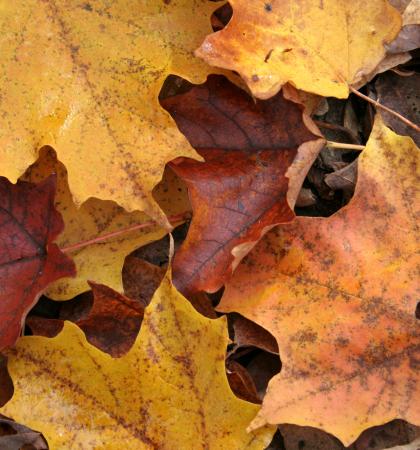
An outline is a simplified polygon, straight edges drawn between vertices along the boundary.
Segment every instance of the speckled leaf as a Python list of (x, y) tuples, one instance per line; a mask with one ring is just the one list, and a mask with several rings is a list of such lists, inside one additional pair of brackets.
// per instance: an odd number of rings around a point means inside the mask
[[(44, 148), (41, 152), (40, 157), (35, 164), (28, 169), (22, 179), (35, 182), (40, 181), (52, 173), (57, 173), (57, 184), (56, 207), (62, 215), (65, 226), (63, 233), (57, 239), (58, 245), (63, 248), (139, 224), (150, 223), (150, 217), (143, 213), (137, 212), (128, 213), (121, 207), (110, 201), (104, 201), (92, 198), (87, 201), (79, 208), (74, 204), (67, 182), (67, 171), (61, 162), (57, 161), (55, 153), (51, 148)], [(104, 284), (120, 292), (123, 291), (121, 273), (125, 258), (130, 253), (137, 248), (163, 237), (168, 232), (163, 228), (153, 224), (148, 227), (110, 238), (105, 241), (90, 245), (71, 252), (73, 258), (77, 268), (77, 276), (73, 278), (64, 278), (52, 284), (47, 290), (47, 295), (51, 298), (57, 300), (67, 300), (89, 289), (88, 280)], [(163, 181), (155, 191), (155, 197), (167, 215), (174, 215), (182, 213), (190, 209), (185, 186), (171, 171), (167, 170)]]
[(210, 69), (202, 60), (194, 57), (193, 52), (211, 30), (210, 17), (217, 4), (206, 0), (179, 0), (173, 1), (133, 0), (18, 0), (14, 1), (0, 0), (0, 52), (2, 56), (0, 72), (0, 174), (14, 182), (36, 158), (41, 145), (52, 145), (68, 170), (70, 189), (78, 205), (90, 197), (114, 201), (129, 211), (141, 210), (165, 223), (165, 217), (151, 196), (152, 189), (161, 179), (165, 163), (178, 156), (198, 157), (167, 113), (159, 107), (158, 94), (166, 77), (170, 74), (179, 75), (193, 82), (203, 82)]
[(212, 320), (200, 316), (171, 284), (169, 279), (165, 278), (146, 311), (140, 333), (132, 349), (120, 359), (114, 359), (88, 344), (82, 331), (70, 322), (66, 322), (62, 332), (53, 339), (34, 336), (21, 338), (14, 349), (8, 352), (8, 367), (15, 386), (14, 398), (0, 411), (43, 433), (51, 448), (144, 449), (211, 449), (228, 450), (264, 449), (270, 441), (275, 429), (268, 427), (247, 434), (245, 428), (260, 407), (235, 398), (228, 385), (224, 363), (226, 346), (228, 342), (225, 319)]
[(62, 216), (54, 209), (55, 177), (53, 176), (38, 185), (19, 181), (16, 185), (11, 184), (6, 178), (0, 177), (0, 350), (7, 346), (13, 345), (20, 333), (26, 314), (36, 302), (40, 295), (50, 283), (64, 276), (73, 276), (75, 272), (74, 264), (71, 259), (64, 255), (53, 242), (63, 228)]
[[(193, 219), (186, 239), (175, 256), (173, 264), (174, 282), (181, 291), (190, 293), (202, 290), (209, 292), (217, 291), (228, 279), (239, 262), (268, 230), (277, 224), (291, 221), (294, 217), (287, 194), (290, 184), (297, 185), (298, 191), (309, 168), (324, 142), (315, 126), (296, 103), (285, 99), (281, 93), (272, 100), (255, 102), (253, 98), (221, 76), (211, 76), (205, 84), (192, 88), (188, 93), (168, 98), (161, 103), (171, 113), (180, 129), (206, 162), (183, 158), (170, 164), (174, 170), (187, 184), (193, 210)], [(296, 162), (296, 168), (290, 179), (285, 175)], [(312, 157), (303, 160), (299, 157), (308, 150)]]
[(415, 313), (418, 297), (419, 247), (418, 243), (419, 193), (419, 151), (411, 139), (393, 134), (377, 117), (371, 137), (359, 160), (359, 177), (354, 197), (347, 206), (329, 218), (297, 218), (293, 224), (283, 226), (270, 233), (238, 268), (219, 306), (220, 311), (236, 311), (270, 331), (279, 343), (282, 371), (270, 381), (262, 409), (252, 424), (252, 430), (266, 423), (290, 423), (324, 428), (348, 445), (366, 428), (399, 418), (414, 424), (420, 423), (419, 384), (418, 364), (420, 347), (420, 335)]
[(355, 0), (351, 2), (344, 0), (254, 0), (232, 0), (233, 17), (224, 29), (207, 37), (196, 53), (212, 65), (237, 71), (244, 79), (255, 96), (259, 98), (268, 98), (277, 93), (283, 84), (290, 82), (299, 89), (325, 96), (348, 97), (348, 84), (353, 84), (375, 68), (385, 54), (384, 44), (392, 41), (399, 31), (401, 24), (401, 16), (386, 0)]

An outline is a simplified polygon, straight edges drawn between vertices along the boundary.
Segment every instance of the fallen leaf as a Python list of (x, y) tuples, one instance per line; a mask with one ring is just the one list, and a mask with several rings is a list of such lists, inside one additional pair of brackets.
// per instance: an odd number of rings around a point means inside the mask
[(159, 286), (166, 273), (166, 269), (163, 267), (157, 266), (133, 255), (129, 255), (126, 259), (122, 272), (124, 287), (124, 291), (127, 296), (140, 301), (145, 307), (149, 304), (155, 292)]
[[(119, 357), (128, 352), (134, 343), (139, 331), (144, 313), (144, 305), (138, 301), (120, 294), (107, 286), (90, 282), (93, 293), (94, 299), (92, 307), (86, 317), (81, 318), (75, 322), (85, 333), (87, 341), (91, 344), (114, 357)], [(40, 317), (30, 316), (27, 321), (27, 324), (35, 335), (54, 337), (62, 330), (64, 324), (64, 320), (52, 319), (47, 319)]]
[[(294, 160), (298, 159), (296, 168), (289, 183), (296, 184), (296, 179), (301, 184), (313, 160), (323, 144), (324, 140), (314, 133), (315, 125), (310, 125), (310, 120), (294, 102), (284, 99), (281, 94), (269, 101), (256, 103), (248, 94), (219, 76), (211, 76), (205, 84), (193, 88), (187, 93), (164, 100), (162, 104), (171, 114), (192, 145), (206, 161), (202, 162), (184, 158), (171, 163), (171, 167), (187, 184), (193, 211), (193, 218), (185, 241), (175, 255), (173, 264), (174, 282), (180, 291), (191, 293), (199, 291), (215, 292), (224, 284), (240, 261), (267, 231), (275, 225), (293, 220), (294, 215), (286, 199), (289, 182), (285, 175)], [(302, 147), (309, 148), (313, 155), (312, 159), (301, 161)]]
[(230, 387), (237, 397), (242, 399), (254, 403), (259, 404), (262, 402), (258, 396), (255, 385), (251, 377), (247, 371), (242, 365), (237, 362), (233, 360), (227, 360), (226, 363), (227, 375)]
[(118, 448), (129, 449), (263, 449), (270, 442), (274, 429), (268, 427), (248, 434), (244, 429), (260, 407), (237, 399), (231, 391), (226, 378), (224, 362), (227, 339), (226, 320), (210, 320), (199, 315), (165, 278), (146, 310), (140, 333), (132, 349), (123, 357), (115, 359), (88, 344), (83, 333), (76, 325), (66, 321), (62, 332), (53, 339), (35, 336), (21, 338), (14, 349), (8, 352), (8, 367), (15, 386), (14, 398), (0, 411), (42, 432), (51, 448), (68, 448), (72, 447), (114, 449)]
[(322, 428), (348, 445), (366, 428), (399, 418), (415, 423), (420, 421), (420, 405), (413, 400), (419, 396), (416, 369), (420, 339), (415, 313), (418, 297), (417, 271), (419, 266), (416, 217), (419, 213), (418, 181), (419, 173), (419, 152), (411, 139), (398, 136), (385, 127), (378, 116), (366, 147), (359, 159), (358, 180), (354, 197), (348, 205), (329, 218), (297, 218), (294, 223), (280, 227), (269, 234), (241, 265), (228, 285), (218, 309), (225, 312), (238, 312), (271, 332), (279, 343), (283, 370), (270, 381), (262, 409), (249, 429), (255, 429), (266, 423), (288, 423)]
[(38, 185), (19, 181), (16, 185), (9, 182), (6, 178), (0, 177), (0, 315), (0, 349), (13, 345), (19, 335), (27, 313), (36, 302), (38, 298), (50, 283), (62, 277), (75, 275), (75, 268), (73, 262), (59, 250), (53, 242), (63, 229), (63, 222), (61, 217), (54, 207), (55, 183), (55, 177), (53, 176)]
[[(39, 159), (27, 170), (22, 179), (34, 182), (38, 182), (53, 173), (57, 174), (56, 208), (62, 215), (65, 226), (64, 230), (57, 239), (58, 245), (63, 248), (143, 223), (150, 223), (150, 217), (143, 213), (137, 212), (129, 213), (113, 202), (90, 198), (79, 209), (73, 201), (67, 180), (67, 171), (63, 164), (57, 160), (54, 150), (50, 147), (45, 147), (40, 153)], [(77, 277), (61, 279), (49, 286), (46, 292), (49, 297), (56, 300), (67, 300), (89, 289), (88, 279), (108, 286), (123, 293), (122, 272), (125, 257), (137, 248), (163, 237), (168, 232), (164, 228), (153, 224), (144, 228), (122, 234), (72, 251), (71, 255), (76, 265), (77, 271)], [(185, 185), (168, 169), (165, 173), (165, 178), (155, 191), (155, 198), (168, 216), (183, 213), (190, 209), (188, 198)]]
[(278, 354), (279, 350), (278, 345), (275, 339), (266, 329), (238, 314), (231, 314), (231, 321), (234, 334), (234, 343), (238, 348), (246, 346), (253, 346), (271, 353)]
[(265, 99), (275, 95), (286, 82), (290, 82), (299, 89), (325, 96), (344, 98), (348, 96), (348, 86), (356, 83), (367, 73), (371, 72), (385, 55), (384, 44), (391, 42), (396, 36), (401, 26), (401, 16), (386, 0), (372, 0), (368, 2), (357, 0), (351, 2), (331, 0), (305, 0), (298, 2), (291, 0), (258, 0), (251, 2), (244, 0), (232, 0), (233, 17), (224, 29), (206, 37), (196, 54), (212, 65), (236, 71), (240, 74), (256, 97)]
[(161, 180), (165, 163), (179, 156), (198, 157), (167, 113), (160, 108), (157, 96), (168, 74), (176, 74), (196, 83), (203, 82), (211, 69), (192, 54), (194, 50), (211, 31), (210, 16), (218, 4), (204, 0), (189, 0), (169, 1), (91, 0), (84, 2), (73, 0), (19, 0), (15, 2), (3, 2), (0, 14), (0, 26), (2, 63), (0, 69), (0, 148), (1, 174), (14, 181), (35, 161), (42, 145), (52, 145), (68, 171), (70, 189), (78, 205), (91, 197), (114, 201), (129, 211), (141, 209), (167, 226), (166, 218), (151, 196), (152, 188)]
[[(420, 123), (420, 104), (418, 92), (418, 88), (420, 81), (420, 74), (415, 73), (407, 77), (403, 77), (391, 72), (388, 72), (378, 77), (375, 86), (378, 96), (379, 102), (396, 111), (415, 123)], [(401, 135), (409, 136), (415, 141), (417, 145), (420, 145), (420, 136), (418, 132), (404, 123), (393, 115), (383, 111), (381, 114), (385, 123), (393, 129), (397, 133)]]
[(420, 19), (417, 13), (417, 17), (410, 13), (413, 9), (414, 3), (417, 3), (417, 9), (419, 9), (420, 4), (419, 0), (415, 0), (409, 3), (405, 2), (395, 5), (392, 1), (391, 3), (402, 15), (403, 20), (401, 29), (395, 39), (385, 46), (386, 50), (386, 54), (383, 60), (368, 74), (364, 75), (362, 79), (355, 86), (357, 89), (373, 79), (377, 75), (385, 72), (401, 64), (408, 62), (412, 57), (410, 51), (414, 50), (419, 46), (420, 38)]
[(9, 450), (48, 450), (48, 447), (44, 439), (40, 433), (32, 430), (5, 417), (0, 414), (0, 449)]

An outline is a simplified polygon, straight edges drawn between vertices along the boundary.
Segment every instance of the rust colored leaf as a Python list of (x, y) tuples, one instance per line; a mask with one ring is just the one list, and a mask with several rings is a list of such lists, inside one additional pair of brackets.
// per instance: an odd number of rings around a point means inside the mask
[[(119, 357), (127, 353), (132, 346), (138, 334), (144, 313), (144, 305), (138, 301), (129, 298), (120, 294), (107, 286), (90, 282), (91, 287), (94, 295), (94, 301), (92, 307), (87, 316), (80, 319), (75, 322), (85, 333), (87, 341), (91, 344), (114, 357)], [(63, 329), (64, 320), (45, 319), (37, 317), (28, 317), (28, 324), (34, 334), (49, 337), (54, 337)]]
[[(299, 147), (307, 145), (320, 147), (323, 141), (310, 125), (306, 126), (301, 106), (284, 98), (281, 94), (270, 100), (256, 103), (247, 93), (219, 76), (211, 76), (205, 84), (193, 88), (185, 94), (166, 99), (161, 103), (171, 114), (192, 145), (205, 160), (205, 162), (182, 158), (172, 163), (172, 168), (187, 184), (194, 214), (187, 238), (175, 256), (173, 266), (174, 282), (181, 291), (190, 293), (200, 291), (215, 292), (224, 284), (240, 261), (267, 231), (275, 225), (293, 220), (294, 215), (287, 201), (288, 180), (285, 175), (297, 156)], [(292, 176), (300, 180), (309, 169), (308, 161), (304, 164), (298, 160), (299, 169)]]
[(378, 117), (367, 145), (359, 159), (358, 178), (355, 195), (348, 205), (329, 218), (297, 218), (293, 224), (280, 227), (268, 235), (238, 269), (226, 290), (219, 309), (225, 312), (236, 311), (270, 331), (278, 340), (283, 367), (280, 373), (271, 380), (261, 411), (251, 425), (251, 430), (265, 423), (289, 423), (319, 427), (335, 435), (347, 446), (366, 428), (399, 418), (415, 423), (420, 421), (420, 404), (413, 399), (419, 398), (419, 373), (418, 369), (420, 338), (415, 312), (418, 299), (418, 274), (419, 268), (418, 241), (419, 193), (417, 188), (419, 179), (419, 152), (411, 139), (397, 135), (387, 128)]
[(40, 295), (50, 283), (62, 277), (75, 275), (75, 268), (73, 262), (59, 250), (53, 242), (63, 229), (63, 222), (61, 216), (54, 208), (55, 178), (51, 177), (37, 185), (19, 181), (15, 186), (6, 179), (0, 176), (0, 341), (0, 349), (13, 345), (19, 335), (26, 314), (35, 303)]

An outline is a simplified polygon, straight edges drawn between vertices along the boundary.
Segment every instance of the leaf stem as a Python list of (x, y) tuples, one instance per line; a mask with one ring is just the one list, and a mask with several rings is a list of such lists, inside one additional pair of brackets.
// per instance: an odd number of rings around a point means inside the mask
[[(157, 225), (156, 221), (151, 220), (149, 221), (133, 225), (129, 227), (110, 232), (98, 237), (83, 241), (61, 248), (59, 249), (64, 253), (70, 253), (90, 245), (100, 243), (109, 239), (124, 235), (130, 232), (138, 230)], [(175, 223), (180, 222), (189, 218), (191, 214), (188, 212), (184, 212), (177, 215), (169, 216), (168, 218), (169, 222), (173, 222)]]
[(420, 127), (403, 116), (397, 112), (380, 103), (376, 100), (374, 100), (367, 96), (350, 86), (349, 87), (350, 91), (356, 95), (360, 97), (377, 107), (393, 115), (410, 127), (414, 129), (418, 132), (420, 132)]
[(351, 150), (355, 150), (360, 151), (364, 150), (365, 146), (363, 145), (354, 144), (342, 143), (331, 141), (327, 141), (326, 146), (327, 144), (327, 147), (340, 149)]

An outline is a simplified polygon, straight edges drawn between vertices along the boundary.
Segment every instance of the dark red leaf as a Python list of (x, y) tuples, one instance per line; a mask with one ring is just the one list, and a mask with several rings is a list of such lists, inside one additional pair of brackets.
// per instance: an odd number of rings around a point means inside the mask
[(27, 313), (47, 286), (54, 281), (62, 277), (75, 275), (75, 266), (71, 259), (62, 253), (56, 245), (52, 243), (62, 230), (64, 226), (61, 216), (54, 207), (54, 201), (56, 181), (54, 177), (50, 177), (37, 185), (20, 181), (15, 185), (11, 183), (4, 177), (0, 177), (0, 335), (0, 349), (13, 345), (19, 335), (22, 325)]

